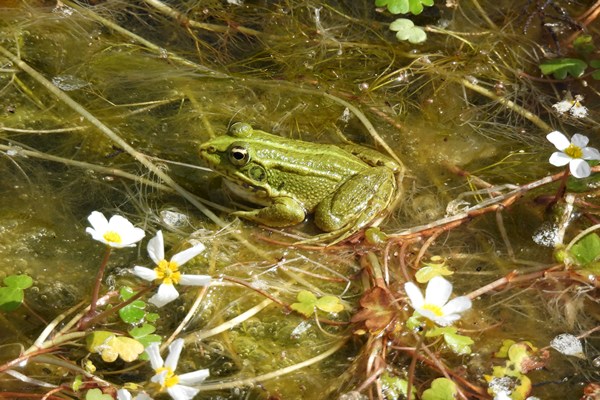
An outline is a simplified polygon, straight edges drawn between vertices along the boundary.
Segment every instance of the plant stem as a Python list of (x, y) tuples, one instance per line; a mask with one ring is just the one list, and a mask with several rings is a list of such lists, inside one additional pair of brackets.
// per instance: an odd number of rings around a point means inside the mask
[(87, 317), (94, 317), (96, 313), (96, 310), (99, 293), (102, 280), (108, 261), (112, 248), (109, 246), (107, 246), (101, 265), (98, 271), (93, 289), (91, 302), (89, 311), (87, 315), (84, 319)]

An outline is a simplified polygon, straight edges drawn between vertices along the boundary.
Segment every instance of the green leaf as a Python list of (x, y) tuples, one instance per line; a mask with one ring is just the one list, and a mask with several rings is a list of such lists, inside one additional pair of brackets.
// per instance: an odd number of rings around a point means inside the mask
[(540, 64), (539, 67), (541, 71), (544, 75), (553, 75), (557, 79), (565, 79), (569, 75), (577, 78), (582, 75), (587, 67), (587, 63), (580, 59), (568, 58), (561, 58), (557, 59), (549, 60)]
[(71, 386), (72, 390), (75, 391), (79, 391), (79, 390), (83, 384), (82, 377), (81, 375), (77, 375), (74, 380)]
[(422, 283), (426, 283), (436, 276), (448, 276), (453, 274), (454, 272), (449, 269), (444, 259), (438, 256), (432, 256), (429, 262), (425, 263), (423, 267), (418, 270), (415, 275), (417, 282)]
[(455, 384), (451, 380), (444, 378), (437, 378), (432, 382), (431, 387), (423, 392), (422, 399), (425, 400), (452, 400), (456, 399), (457, 389)]
[(462, 335), (455, 333), (444, 333), (444, 339), (447, 345), (451, 348), (454, 353), (461, 355), (471, 354), (471, 345), (475, 343), (470, 337)]
[(314, 313), (315, 307), (317, 301), (317, 297), (311, 292), (306, 290), (302, 290), (298, 293), (297, 298), (298, 302), (294, 303), (290, 306), (292, 310), (296, 311), (302, 314), (306, 317), (310, 317)]
[(432, 6), (434, 2), (431, 0), (376, 0), (374, 4), (378, 7), (386, 6), (389, 12), (393, 14), (405, 14), (410, 12), (415, 15), (420, 14), (423, 10), (423, 6)]
[(600, 237), (595, 233), (591, 233), (585, 236), (572, 246), (569, 252), (573, 258), (577, 265), (583, 267), (597, 260), (600, 256)]
[(591, 76), (596, 80), (600, 80), (600, 60), (593, 60), (589, 62), (590, 66), (596, 69), (597, 70), (593, 72)]
[(414, 25), (412, 21), (408, 19), (401, 18), (396, 20), (390, 24), (390, 30), (398, 32), (396, 34), (397, 39), (403, 41), (408, 41), (411, 43), (415, 44), (424, 42), (428, 38), (423, 28)]
[[(143, 321), (147, 314), (145, 310), (146, 303), (138, 299), (129, 304), (118, 311), (120, 317), (122, 321), (126, 323), (133, 324), (138, 324)], [(123, 301), (129, 300), (135, 293), (130, 287), (123, 287), (120, 291), (120, 296)]]
[(33, 282), (32, 278), (27, 275), (11, 275), (6, 277), (3, 281), (6, 286), (12, 288), (24, 290), (32, 286)]
[(8, 312), (13, 311), (20, 306), (24, 299), (24, 291), (20, 289), (16, 288), (6, 287), (0, 287), (0, 311)]
[[(139, 327), (134, 328), (128, 332), (131, 336), (142, 344), (146, 348), (152, 343), (161, 343), (162, 337), (153, 333), (155, 332), (156, 328), (152, 325), (146, 323)], [(139, 357), (140, 360), (147, 360), (149, 356), (145, 353), (142, 353)]]
[(101, 390), (96, 388), (86, 391), (86, 395), (85, 400), (113, 400), (112, 396), (108, 394), (103, 394)]
[(590, 54), (595, 51), (595, 46), (593, 42), (593, 38), (591, 35), (583, 34), (576, 38), (573, 42), (573, 46), (577, 53), (578, 53), (584, 57), (586, 57)]
[(13, 311), (21, 305), (24, 299), (24, 290), (32, 286), (33, 282), (32, 278), (27, 275), (8, 275), (3, 281), (6, 287), (0, 287), (0, 311), (8, 312)]
[[(385, 399), (396, 399), (405, 398), (407, 394), (408, 386), (408, 380), (397, 377), (390, 376), (386, 371), (381, 377), (382, 391)], [(415, 389), (411, 393), (411, 399), (415, 399)]]
[(335, 296), (330, 295), (326, 295), (317, 300), (315, 304), (317, 308), (321, 310), (326, 312), (333, 313), (341, 312), (344, 308), (344, 307), (341, 303), (339, 298)]

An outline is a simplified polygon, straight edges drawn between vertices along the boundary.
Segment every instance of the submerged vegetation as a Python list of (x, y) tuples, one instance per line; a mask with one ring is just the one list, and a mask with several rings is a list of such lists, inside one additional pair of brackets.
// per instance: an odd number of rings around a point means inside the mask
[[(294, 1), (224, 0), (56, 1), (4, 1), (0, 6), (0, 161), (1, 165), (0, 272), (0, 398), (89, 399), (93, 400), (165, 398), (182, 399), (600, 399), (598, 282), (600, 255), (598, 207), (599, 148), (599, 4), (560, 1), (428, 1), (418, 0)], [(352, 142), (376, 149), (401, 163), (399, 195), (385, 220), (333, 245), (309, 241), (318, 232), (310, 218), (294, 228), (269, 228), (231, 217), (230, 212), (248, 207), (223, 189), (222, 178), (199, 165), (199, 146), (239, 121), (286, 138), (339, 145)]]

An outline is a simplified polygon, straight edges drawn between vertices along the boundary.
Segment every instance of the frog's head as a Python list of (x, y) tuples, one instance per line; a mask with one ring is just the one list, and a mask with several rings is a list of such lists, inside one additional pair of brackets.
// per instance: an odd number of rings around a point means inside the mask
[(254, 150), (252, 138), (254, 131), (250, 124), (238, 122), (232, 125), (227, 135), (220, 136), (210, 140), (200, 146), (200, 157), (209, 168), (222, 175), (234, 183), (248, 187), (261, 188), (265, 188), (267, 176), (265, 168), (259, 163)]

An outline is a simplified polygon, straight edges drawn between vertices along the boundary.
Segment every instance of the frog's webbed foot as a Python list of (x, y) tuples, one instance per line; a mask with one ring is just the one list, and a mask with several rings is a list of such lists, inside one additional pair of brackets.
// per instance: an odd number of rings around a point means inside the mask
[(285, 227), (295, 225), (300, 223), (306, 218), (306, 213), (302, 206), (296, 201), (289, 197), (275, 197), (271, 205), (263, 208), (247, 211), (237, 211), (230, 214), (235, 216), (261, 224), (273, 227)]

